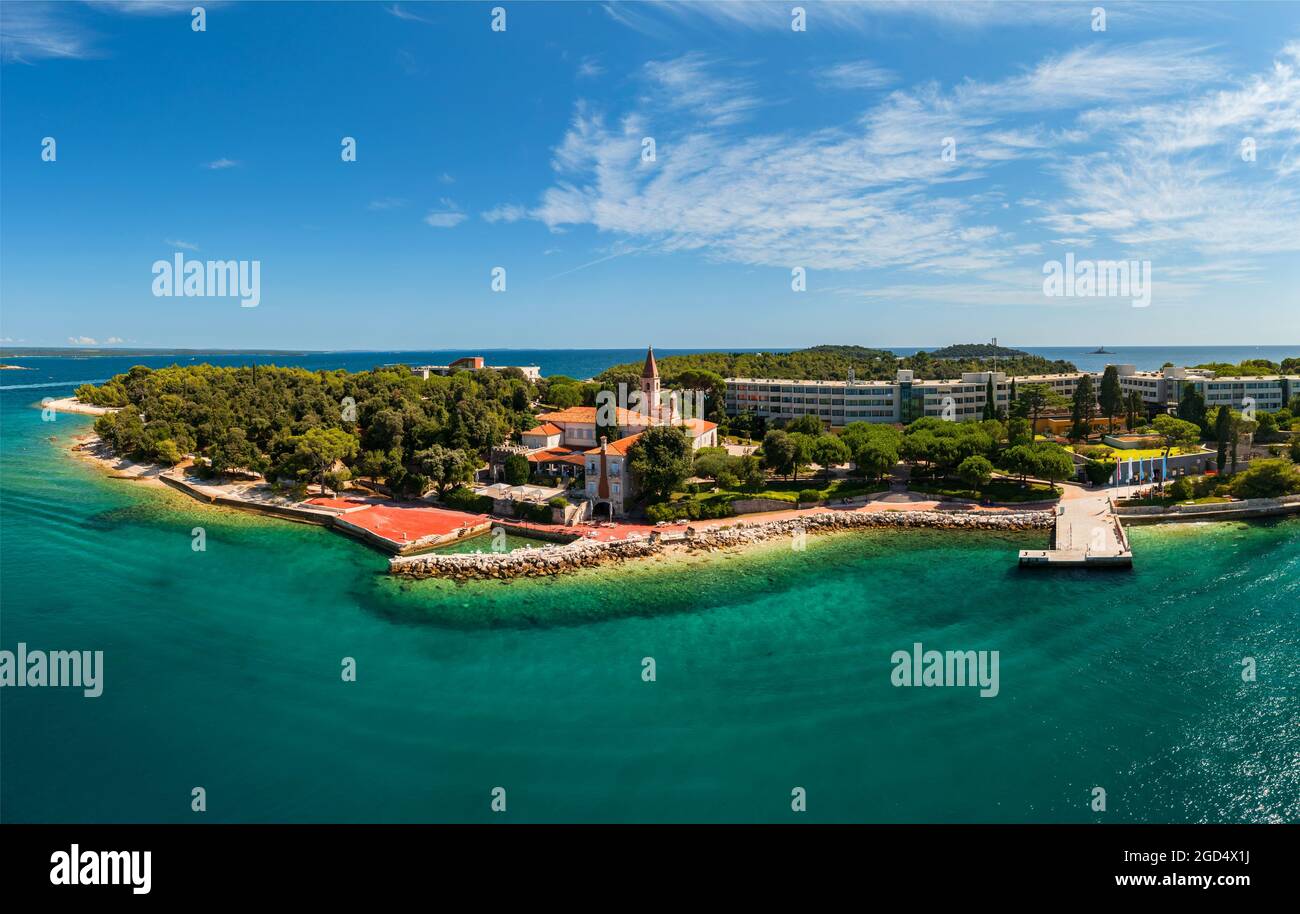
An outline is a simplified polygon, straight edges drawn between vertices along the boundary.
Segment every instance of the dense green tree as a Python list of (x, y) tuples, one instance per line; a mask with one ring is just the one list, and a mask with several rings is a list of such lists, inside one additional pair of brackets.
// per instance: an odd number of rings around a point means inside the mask
[(1139, 419), (1145, 417), (1145, 404), (1140, 393), (1136, 391), (1130, 391), (1125, 397), (1126, 415), (1127, 427), (1131, 430), (1135, 429), (1138, 423)]
[(631, 447), (628, 454), (628, 467), (635, 476), (643, 490), (660, 499), (668, 497), (690, 475), (692, 467), (691, 445), (682, 429), (676, 426), (659, 426), (646, 429)]
[(1096, 403), (1096, 391), (1091, 376), (1086, 374), (1079, 378), (1072, 399), (1072, 439), (1081, 441), (1087, 437), (1091, 429), (1091, 420), (1094, 414)]
[(767, 432), (763, 440), (762, 448), (763, 460), (767, 469), (777, 475), (788, 476), (795, 472), (797, 449), (789, 434), (782, 430), (775, 429)]
[[(1161, 440), (1165, 459), (1173, 448), (1194, 447), (1199, 444), (1200, 436), (1200, 427), (1195, 423), (1167, 414), (1161, 414), (1156, 417), (1153, 423), (1155, 433)], [(1160, 485), (1163, 489), (1164, 480), (1162, 477)]]
[(1292, 494), (1300, 494), (1300, 469), (1286, 459), (1257, 459), (1247, 469), (1232, 478), (1232, 494), (1239, 498), (1275, 498)]
[(799, 432), (794, 432), (787, 435), (793, 449), (793, 480), (797, 482), (800, 471), (808, 467), (813, 461), (814, 445), (817, 439), (812, 435)]
[[(815, 380), (844, 380), (851, 371), (858, 380), (891, 380), (900, 368), (912, 370), (918, 380), (950, 378), (965, 372), (991, 370), (996, 353), (996, 368), (1013, 375), (1058, 373), (1077, 370), (1072, 363), (1061, 361), (1052, 361), (1017, 350), (993, 350), (983, 345), (939, 350), (940, 356), (925, 351), (901, 358), (889, 351), (850, 345), (821, 345), (791, 352), (716, 352), (656, 357), (660, 373), (670, 385), (687, 386), (678, 380), (686, 371), (708, 372), (721, 377), (796, 378)], [(638, 361), (612, 367), (598, 377), (599, 382), (609, 383), (620, 378), (631, 378), (635, 385), (643, 364)]]
[(1117, 367), (1109, 364), (1104, 370), (1099, 389), (1098, 401), (1102, 412), (1107, 418), (1109, 431), (1114, 432), (1114, 417), (1124, 410), (1124, 398)]
[(415, 453), (412, 463), (418, 472), (429, 479), (434, 486), (440, 499), (452, 488), (460, 484), (470, 482), (479, 463), (477, 459), (462, 449), (436, 444)]
[(560, 384), (552, 383), (549, 388), (547, 396), (548, 403), (558, 409), (563, 409), (581, 405), (583, 401), (583, 392), (577, 384)]
[(957, 468), (959, 478), (971, 488), (979, 492), (988, 484), (992, 477), (994, 468), (990, 461), (981, 456), (975, 455), (965, 458)]
[(1027, 418), (1016, 417), (1008, 419), (1006, 440), (1009, 446), (1032, 444), (1034, 437), (1031, 424)]
[(508, 455), (504, 462), (504, 471), (505, 481), (512, 486), (526, 485), (531, 474), (530, 464), (526, 456), (517, 453)]
[(813, 441), (812, 450), (812, 461), (822, 467), (824, 475), (829, 478), (832, 467), (848, 462), (851, 458), (851, 452), (848, 446), (837, 436), (833, 434), (822, 434)]
[(806, 414), (788, 422), (784, 428), (786, 432), (791, 434), (798, 433), (814, 437), (819, 436), (824, 432), (824, 426), (821, 420), (813, 415)]
[(1062, 407), (1066, 402), (1064, 397), (1045, 384), (1027, 384), (1020, 388), (1017, 401), (1024, 415), (1031, 420), (1031, 427), (1033, 435), (1038, 435), (1038, 422), (1042, 415), (1050, 410)]
[(1178, 418), (1196, 425), (1201, 429), (1205, 429), (1206, 415), (1206, 406), (1204, 398), (1190, 383), (1183, 386), (1182, 395), (1177, 408)]
[(1227, 471), (1227, 452), (1233, 432), (1233, 421), (1230, 407), (1226, 406), (1219, 407), (1215, 410), (1214, 425), (1214, 433), (1217, 443), (1217, 457), (1216, 464), (1220, 474)]
[(356, 457), (359, 442), (354, 436), (338, 428), (327, 429), (318, 427), (308, 429), (304, 434), (292, 436), (289, 440), (292, 449), (290, 461), (298, 470), (299, 475), (316, 479), (324, 490), (326, 484), (324, 476), (333, 469), (335, 464)]

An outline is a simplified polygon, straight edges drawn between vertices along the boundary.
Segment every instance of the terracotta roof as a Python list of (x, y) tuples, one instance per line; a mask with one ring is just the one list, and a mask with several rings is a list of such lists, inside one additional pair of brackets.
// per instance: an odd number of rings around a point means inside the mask
[(657, 364), (654, 358), (653, 349), (651, 345), (648, 349), (646, 358), (643, 369), (642, 378), (658, 378)]
[[(642, 433), (638, 433), (622, 438), (607, 445), (607, 453), (622, 456), (626, 456), (628, 450), (640, 437)], [(589, 455), (600, 453), (600, 447), (587, 450), (585, 453)]]
[(539, 435), (550, 436), (562, 434), (563, 430), (554, 424), (548, 422), (534, 428), (525, 431), (521, 434), (534, 436)]
[(581, 465), (585, 461), (582, 453), (563, 448), (550, 448), (543, 450), (536, 451), (527, 455), (527, 461), (535, 463), (561, 462)]
[[(583, 406), (567, 408), (559, 411), (540, 414), (537, 418), (544, 423), (564, 423), (596, 425), (597, 408)], [(652, 424), (649, 417), (643, 414), (622, 408), (617, 408), (617, 421), (620, 428), (630, 425), (644, 426)]]
[(696, 418), (682, 420), (679, 424), (691, 430), (695, 437), (699, 437), (717, 428), (718, 424), (709, 421)]

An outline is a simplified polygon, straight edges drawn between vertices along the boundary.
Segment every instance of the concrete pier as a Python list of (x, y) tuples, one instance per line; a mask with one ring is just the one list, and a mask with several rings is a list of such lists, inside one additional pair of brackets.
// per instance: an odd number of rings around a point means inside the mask
[(1099, 496), (1083, 497), (1063, 500), (1056, 509), (1056, 520), (1052, 548), (1047, 550), (1020, 550), (1018, 563), (1023, 567), (1132, 567), (1132, 553), (1125, 533), (1110, 497), (1104, 494)]

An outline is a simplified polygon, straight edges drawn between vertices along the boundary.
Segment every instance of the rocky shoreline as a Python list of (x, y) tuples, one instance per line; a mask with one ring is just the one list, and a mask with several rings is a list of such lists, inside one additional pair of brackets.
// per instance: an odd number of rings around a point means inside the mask
[(607, 542), (578, 541), (567, 545), (494, 553), (430, 554), (389, 559), (389, 574), (411, 578), (445, 578), (458, 581), (496, 580), (553, 575), (675, 551), (706, 552), (751, 545), (805, 533), (824, 533), (870, 528), (923, 528), (952, 530), (969, 529), (1011, 531), (1051, 530), (1056, 520), (1053, 510), (996, 514), (956, 513), (932, 511), (836, 512), (812, 514), (805, 517), (703, 529), (689, 528), (685, 534), (667, 535), (652, 533), (647, 540)]

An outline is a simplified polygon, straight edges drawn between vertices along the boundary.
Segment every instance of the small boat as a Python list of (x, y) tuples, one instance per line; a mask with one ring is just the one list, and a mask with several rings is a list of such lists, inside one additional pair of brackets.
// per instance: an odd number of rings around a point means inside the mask
[(1099, 347), (1098, 349), (1090, 351), (1090, 352), (1086, 354), (1114, 354), (1112, 351), (1106, 350), (1102, 347)]

